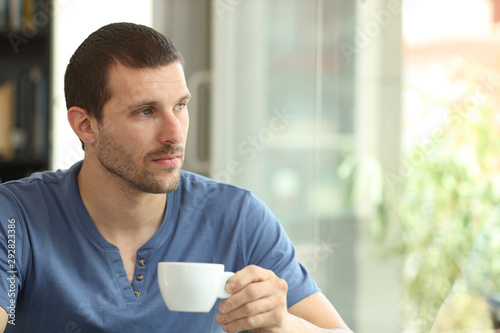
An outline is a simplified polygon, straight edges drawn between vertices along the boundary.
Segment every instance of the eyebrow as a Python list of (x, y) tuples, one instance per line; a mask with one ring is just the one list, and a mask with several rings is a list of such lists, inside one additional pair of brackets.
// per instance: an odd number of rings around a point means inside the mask
[[(157, 100), (144, 100), (139, 102), (128, 106), (127, 108), (130, 109), (134, 109), (139, 108), (145, 106), (157, 106), (162, 104), (164, 103), (161, 103)], [(192, 95), (189, 93), (187, 93), (177, 100), (177, 103), (188, 100), (190, 99)]]

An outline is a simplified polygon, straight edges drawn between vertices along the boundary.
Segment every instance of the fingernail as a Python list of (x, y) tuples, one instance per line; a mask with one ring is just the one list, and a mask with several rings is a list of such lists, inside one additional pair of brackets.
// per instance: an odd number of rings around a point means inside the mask
[(234, 282), (228, 282), (226, 287), (229, 292), (233, 292), (235, 290), (235, 286), (236, 287)]
[(223, 315), (219, 314), (216, 317), (216, 321), (220, 324), (224, 323), (225, 317)]

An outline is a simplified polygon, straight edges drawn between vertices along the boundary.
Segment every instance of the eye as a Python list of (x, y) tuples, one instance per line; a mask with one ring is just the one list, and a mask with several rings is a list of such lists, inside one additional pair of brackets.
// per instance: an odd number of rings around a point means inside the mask
[(151, 114), (152, 112), (152, 110), (148, 108), (149, 109), (145, 109), (138, 112), (139, 115), (147, 116)]
[(181, 102), (183, 103), (180, 103), (175, 106), (174, 105), (174, 110), (179, 111), (181, 111), (185, 107), (187, 103), (185, 102)]

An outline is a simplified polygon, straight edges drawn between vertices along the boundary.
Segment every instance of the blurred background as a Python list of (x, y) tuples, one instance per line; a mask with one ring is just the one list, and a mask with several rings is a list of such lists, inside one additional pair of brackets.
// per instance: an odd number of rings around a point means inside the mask
[(77, 138), (67, 124), (63, 85), (64, 70), (73, 52), (88, 35), (106, 23), (126, 21), (150, 25), (171, 39), (184, 56), (186, 76), (193, 98), (189, 105), (191, 122), (185, 169), (250, 189), (265, 202), (278, 217), (295, 245), (300, 259), (350, 327), (357, 332), (428, 332), (444, 299), (460, 275), (461, 266), (471, 251), (474, 239), (498, 202), (498, 102), (500, 51), (500, 0), (122, 0), (118, 1), (76, 0), (0, 0), (0, 180), (5, 181), (22, 177), (38, 170), (66, 168), (84, 156)]

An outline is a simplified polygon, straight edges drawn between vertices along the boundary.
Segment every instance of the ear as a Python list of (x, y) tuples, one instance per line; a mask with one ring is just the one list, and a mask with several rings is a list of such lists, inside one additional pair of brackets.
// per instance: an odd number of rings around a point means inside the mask
[(84, 144), (92, 144), (96, 142), (96, 135), (97, 123), (95, 119), (89, 115), (87, 111), (83, 108), (74, 106), (69, 109), (67, 113), (68, 120), (72, 128), (75, 133), (80, 139)]

